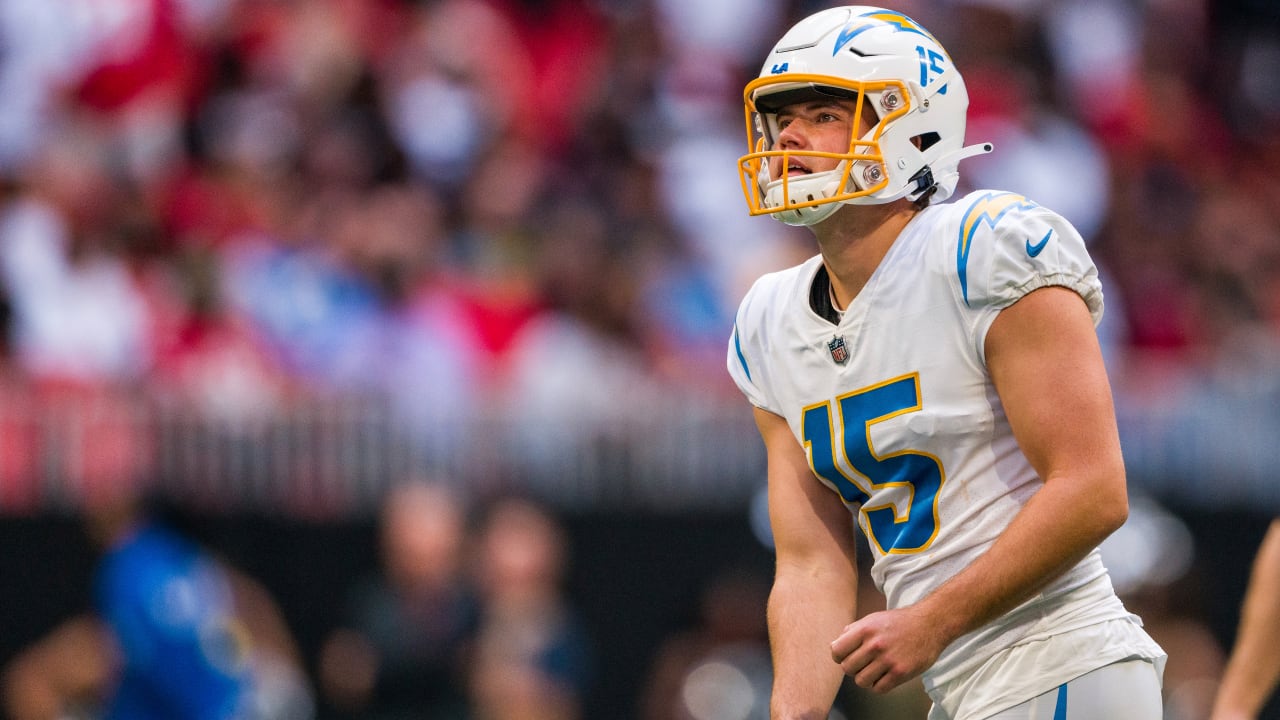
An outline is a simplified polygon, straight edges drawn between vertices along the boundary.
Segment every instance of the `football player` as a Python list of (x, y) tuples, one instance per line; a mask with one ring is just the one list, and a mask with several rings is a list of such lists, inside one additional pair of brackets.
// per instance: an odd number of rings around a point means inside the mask
[[(956, 188), (960, 160), (992, 149), (989, 144), (964, 145), (968, 94), (953, 60), (932, 34), (902, 13), (856, 5), (823, 10), (796, 24), (779, 40), (744, 93), (748, 151), (738, 163), (749, 212), (811, 229), (819, 252), (804, 264), (760, 277), (741, 303), (728, 347), (728, 370), (751, 404), (767, 451), (769, 512), (778, 557), (767, 613), (775, 668), (773, 718), (825, 718), (845, 675), (861, 687), (885, 693), (920, 675), (933, 703), (930, 719), (1159, 720), (1164, 653), (1116, 596), (1097, 549), (1127, 518), (1126, 482), (1111, 394), (1095, 330), (1103, 311), (1103, 289), (1079, 233), (1060, 215), (1017, 193), (984, 189), (943, 205)], [(855, 520), (872, 551), (871, 577), (888, 602), (884, 611), (858, 615)]]

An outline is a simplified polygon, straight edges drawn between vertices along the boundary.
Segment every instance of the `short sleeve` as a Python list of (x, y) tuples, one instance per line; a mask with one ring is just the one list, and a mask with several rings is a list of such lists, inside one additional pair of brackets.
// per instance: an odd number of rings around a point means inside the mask
[(1032, 291), (1047, 286), (1063, 286), (1078, 293), (1087, 305), (1096, 327), (1103, 315), (1103, 293), (1097, 270), (1078, 231), (1062, 216), (1014, 193), (973, 193), (964, 199), (965, 210), (960, 222), (957, 250), (957, 270), (963, 304), (977, 313), (975, 340), (981, 354), (987, 330), (998, 313)]
[(753, 311), (753, 299), (759, 286), (758, 283), (746, 296), (739, 308), (729, 340), (727, 354), (727, 368), (732, 379), (751, 404), (777, 413), (764, 390), (765, 373), (761, 323)]

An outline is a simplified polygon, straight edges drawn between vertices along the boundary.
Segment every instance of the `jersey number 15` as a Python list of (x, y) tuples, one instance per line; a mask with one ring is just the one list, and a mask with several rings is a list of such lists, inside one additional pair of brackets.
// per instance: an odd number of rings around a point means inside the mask
[(836, 399), (843, 433), (836, 444), (831, 400), (804, 409), (802, 420), (804, 441), (811, 467), (816, 474), (837, 490), (846, 503), (859, 505), (868, 539), (881, 553), (916, 553), (928, 547), (938, 532), (937, 495), (945, 476), (941, 462), (931, 454), (907, 449), (880, 456), (871, 443), (871, 426), (904, 414), (919, 411), (922, 407), (918, 373), (914, 373), (852, 392)]

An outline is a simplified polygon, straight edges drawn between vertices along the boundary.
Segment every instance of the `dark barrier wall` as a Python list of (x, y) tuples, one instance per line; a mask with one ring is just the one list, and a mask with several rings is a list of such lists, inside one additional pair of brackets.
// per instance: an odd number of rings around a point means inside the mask
[[(596, 514), (561, 517), (569, 533), (572, 557), (567, 590), (591, 631), (596, 657), (596, 679), (585, 717), (630, 718), (653, 655), (662, 639), (694, 622), (699, 593), (718, 569), (745, 564), (768, 576), (772, 556), (755, 540), (744, 517), (720, 514), (675, 515)], [(263, 582), (275, 594), (307, 658), (313, 658), (323, 635), (335, 624), (343, 591), (376, 563), (376, 541), (373, 523), (314, 523), (245, 516), (200, 517), (180, 516), (177, 523)], [(7, 661), (16, 650), (43, 634), (61, 619), (87, 607), (93, 553), (73, 517), (0, 519), (0, 659)]]
[[(597, 676), (585, 717), (623, 720), (636, 716), (639, 693), (659, 642), (694, 622), (699, 594), (717, 570), (744, 564), (767, 575), (772, 557), (755, 539), (744, 516), (737, 514), (675, 514), (593, 513), (560, 516), (570, 536), (572, 559), (567, 590), (588, 624), (596, 650)], [(374, 526), (369, 522), (318, 523), (239, 515), (177, 518), (195, 536), (259, 578), (276, 595), (305, 653), (312, 659), (324, 632), (334, 624), (342, 590), (376, 563)], [(0, 659), (7, 661), (13, 652), (88, 603), (87, 584), (94, 556), (73, 517), (0, 519)], [(1249, 563), (1269, 518), (1246, 512), (1197, 514), (1179, 511), (1197, 539), (1195, 568), (1184, 600), (1224, 644), (1231, 642)], [(1280, 718), (1280, 706), (1273, 702), (1265, 718)], [(322, 706), (321, 718), (336, 717)]]

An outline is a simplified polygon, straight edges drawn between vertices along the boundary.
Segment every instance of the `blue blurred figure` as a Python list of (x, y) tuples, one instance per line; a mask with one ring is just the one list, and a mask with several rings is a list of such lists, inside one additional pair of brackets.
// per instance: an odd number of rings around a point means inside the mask
[(314, 703), (290, 632), (272, 596), (260, 585), (172, 527), (148, 504), (144, 477), (148, 444), (134, 422), (105, 423), (92, 435), (93, 451), (119, 461), (97, 463), (81, 497), (85, 531), (101, 553), (93, 573), (93, 609), (66, 621), (12, 659), (4, 676), (5, 711), (11, 720), (47, 720), (80, 716), (108, 720), (306, 720), (314, 715)]
[(115, 636), (123, 665), (104, 715), (107, 720), (141, 718), (189, 718), (193, 720), (219, 720), (252, 716), (246, 705), (251, 697), (252, 677), (249, 671), (249, 638), (236, 615), (230, 581), (220, 566), (189, 541), (158, 525), (149, 523), (127, 530), (107, 551), (97, 571), (94, 596), (96, 608)]

